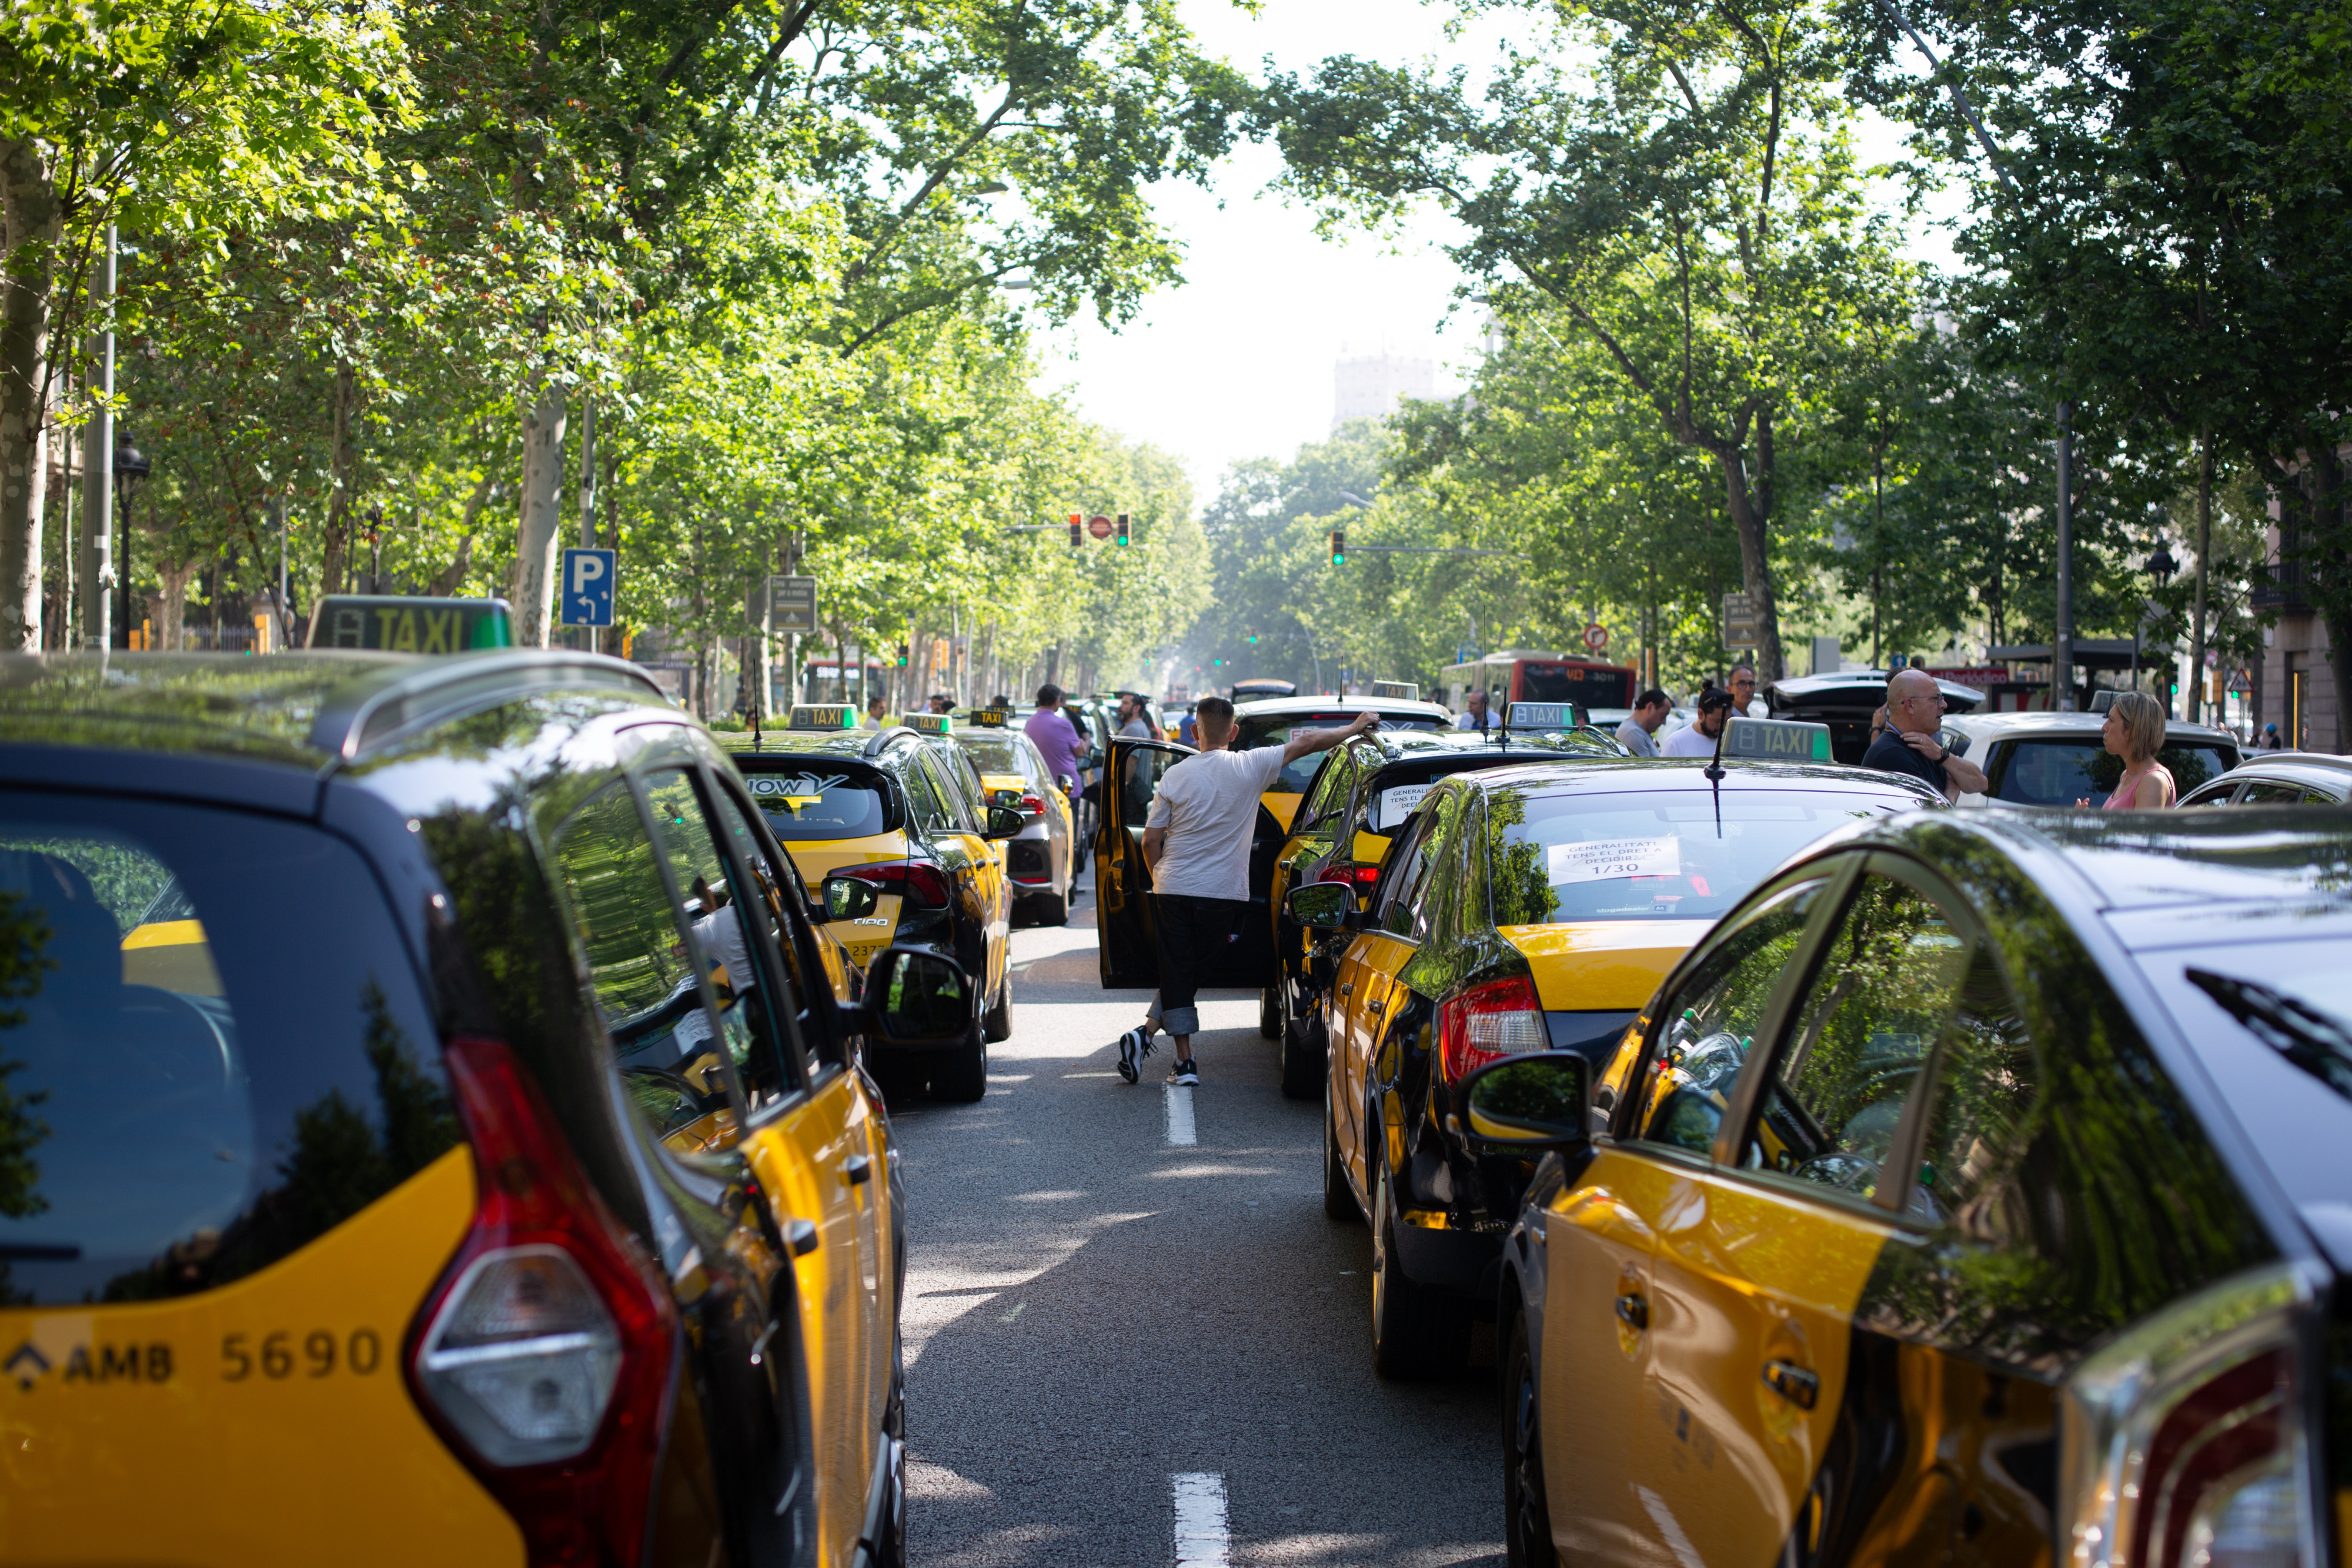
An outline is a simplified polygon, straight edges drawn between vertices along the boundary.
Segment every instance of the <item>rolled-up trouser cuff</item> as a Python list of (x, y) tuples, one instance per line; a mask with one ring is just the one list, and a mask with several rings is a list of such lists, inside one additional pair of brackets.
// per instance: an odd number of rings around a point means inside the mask
[(1172, 1036), (1187, 1037), (1199, 1032), (1199, 1015), (1196, 1006), (1188, 1006), (1163, 1010), (1157, 995), (1147, 1016), (1158, 1020), (1164, 1030)]

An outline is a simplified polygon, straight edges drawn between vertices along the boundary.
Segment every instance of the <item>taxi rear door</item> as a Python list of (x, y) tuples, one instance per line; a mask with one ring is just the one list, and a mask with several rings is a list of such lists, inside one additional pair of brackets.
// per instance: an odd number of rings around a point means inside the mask
[(1094, 843), (1099, 973), (1105, 988), (1153, 987), (1158, 984), (1156, 927), (1146, 895), (1151, 885), (1141, 846), (1147, 818), (1161, 778), (1176, 763), (1197, 753), (1190, 747), (1143, 738), (1114, 737), (1109, 743), (1098, 795), (1100, 824)]
[[(1335, 987), (1335, 1006), (1343, 1026), (1333, 1037), (1332, 1086), (1342, 1157), (1366, 1194), (1371, 1192), (1370, 1096), (1373, 1057), (1379, 1050), (1387, 1022), (1402, 996), (1396, 977), (1412, 958), (1428, 927), (1423, 900), (1443, 851), (1447, 812), (1437, 810), (1415, 824), (1393, 872), (1379, 887), (1370, 927), (1349, 948)], [(1457, 810), (1461, 797), (1455, 793), (1444, 799)]]

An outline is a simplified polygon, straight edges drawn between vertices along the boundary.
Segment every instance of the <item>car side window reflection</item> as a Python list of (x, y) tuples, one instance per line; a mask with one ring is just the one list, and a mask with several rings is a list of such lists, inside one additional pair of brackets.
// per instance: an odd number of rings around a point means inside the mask
[(1427, 886), (1441, 850), (1452, 802), (1457, 797), (1442, 797), (1432, 803), (1405, 852), (1406, 860), (1391, 883), (1377, 925), (1380, 929), (1399, 936), (1416, 937), (1424, 924), (1418, 911), (1423, 889)]
[(1740, 1163), (1869, 1200), (1880, 1193), (1905, 1105), (1939, 1035), (1955, 1014), (1972, 951), (1933, 902), (1906, 883), (1870, 873), (1862, 879), (1829, 939), (1799, 1019), (1769, 1079), (1758, 1120)]
[(1929, 1224), (1951, 1223), (1979, 1240), (2003, 1241), (2026, 1205), (2015, 1189), (2042, 1097), (2042, 1079), (2030, 1039), (1989, 949), (1978, 949), (1960, 985), (1957, 1009), (1939, 1052), (1918, 1171), (1909, 1205), (1913, 1217)]
[(1671, 1001), (1653, 1071), (1643, 1075), (1633, 1125), (1637, 1140), (1704, 1154), (1710, 1150), (1727, 1105), (1727, 1096), (1763, 1023), (1766, 1007), (1797, 948), (1825, 878), (1818, 878), (1784, 891), (1752, 915), (1709, 952)]
[(785, 1073), (780, 1092), (797, 1077), (798, 1056), (793, 1047), (814, 1047), (829, 1061), (835, 1059), (826, 1030), (810, 1013), (811, 1002), (831, 986), (801, 940), (805, 932), (788, 915), (782, 877), (791, 868), (771, 861), (745, 815), (728, 793), (714, 791), (716, 826), (749, 868), (754, 895), (745, 905), (747, 914), (756, 911), (750, 925), (766, 953), (782, 967), (777, 1014), (784, 1038), (779, 1040)]

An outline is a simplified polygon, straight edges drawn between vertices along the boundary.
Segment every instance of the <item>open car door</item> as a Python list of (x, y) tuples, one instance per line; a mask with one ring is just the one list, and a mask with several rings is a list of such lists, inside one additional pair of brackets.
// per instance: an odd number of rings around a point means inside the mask
[[(1099, 968), (1105, 988), (1156, 987), (1159, 982), (1155, 920), (1147, 896), (1152, 885), (1141, 850), (1144, 831), (1153, 799), (1168, 769), (1196, 752), (1179, 744), (1138, 738), (1115, 738), (1110, 742), (1098, 792), (1101, 809), (1095, 847)], [(1260, 807), (1252, 848), (1249, 875), (1250, 905), (1226, 958), (1205, 965), (1200, 977), (1201, 987), (1261, 988), (1273, 983), (1276, 966), (1268, 894), (1285, 833), (1271, 814)]]

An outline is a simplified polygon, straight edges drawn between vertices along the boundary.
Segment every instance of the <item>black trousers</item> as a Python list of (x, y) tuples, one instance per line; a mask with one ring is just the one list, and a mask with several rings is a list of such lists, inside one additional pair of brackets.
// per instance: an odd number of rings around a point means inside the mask
[(1208, 971), (1239, 936), (1242, 918), (1249, 907), (1248, 901), (1152, 893), (1156, 929), (1160, 987), (1150, 1011), (1170, 1035), (1189, 1036), (1199, 1031), (1199, 1018), (1195, 1001), (1202, 974)]

